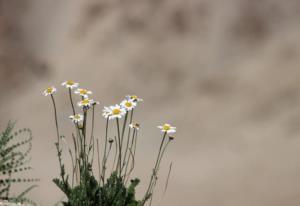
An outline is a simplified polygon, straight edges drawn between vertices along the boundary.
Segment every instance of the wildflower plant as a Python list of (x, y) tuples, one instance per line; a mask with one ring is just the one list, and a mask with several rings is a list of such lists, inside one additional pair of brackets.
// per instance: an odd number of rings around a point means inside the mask
[[(24, 204), (36, 205), (36, 204), (25, 196), (31, 191), (31, 190), (37, 186), (32, 184), (40, 180), (36, 178), (28, 178), (17, 176), (16, 175), (21, 173), (25, 173), (32, 169), (31, 167), (27, 165), (30, 160), (29, 154), (32, 148), (32, 133), (30, 129), (26, 128), (15, 131), (14, 130), (15, 123), (9, 122), (5, 130), (0, 135), (0, 199), (0, 204), (8, 205), (12, 205), (15, 203), (19, 205)], [(20, 183), (31, 184), (25, 190), (18, 195), (12, 195), (11, 190), (12, 186)]]
[[(162, 132), (162, 139), (154, 167), (151, 175), (149, 184), (145, 193), (141, 200), (136, 200), (135, 194), (135, 190), (140, 181), (138, 178), (130, 179), (135, 166), (135, 159), (138, 136), (140, 129), (140, 124), (134, 122), (134, 113), (139, 103), (144, 100), (133, 95), (128, 95), (121, 103), (103, 108), (102, 115), (106, 120), (105, 130), (103, 139), (94, 137), (95, 118), (97, 118), (96, 108), (99, 103), (88, 96), (93, 93), (86, 89), (78, 89), (79, 84), (72, 81), (67, 81), (61, 84), (68, 90), (68, 97), (72, 113), (68, 115), (71, 121), (74, 125), (74, 131), (70, 137), (72, 144), (67, 144), (67, 148), (71, 161), (71, 171), (68, 173), (62, 159), (63, 150), (62, 141), (66, 143), (66, 138), (60, 132), (55, 97), (56, 88), (51, 87), (42, 92), (46, 96), (50, 96), (52, 101), (54, 112), (54, 117), (56, 129), (56, 146), (60, 171), (60, 177), (53, 180), (65, 195), (67, 200), (61, 203), (65, 206), (144, 206), (148, 201), (151, 205), (154, 189), (158, 179), (158, 173), (162, 159), (169, 144), (175, 138), (168, 135), (176, 133), (176, 128), (168, 124), (159, 127)], [(109, 137), (111, 126), (115, 135)], [(97, 170), (98, 175), (94, 175), (94, 170)], [(78, 107), (75, 107), (75, 99)], [(172, 171), (170, 166), (169, 174)], [(87, 131), (89, 127), (91, 131)]]

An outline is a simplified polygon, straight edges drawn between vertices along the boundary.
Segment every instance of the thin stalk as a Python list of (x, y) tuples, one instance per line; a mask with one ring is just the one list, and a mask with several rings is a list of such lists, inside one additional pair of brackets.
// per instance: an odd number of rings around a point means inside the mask
[(125, 128), (126, 130), (126, 125), (128, 117), (128, 110), (125, 115), (125, 116), (122, 129), (121, 143), (121, 147), (122, 147), (124, 138)]
[(94, 121), (95, 117), (94, 119), (95, 115), (95, 105), (93, 105), (92, 110), (92, 122), (91, 135), (89, 145), (89, 154), (92, 148), (92, 144), (94, 141), (93, 142), (94, 136)]
[[(68, 89), (70, 102), (72, 109), (73, 115), (77, 114), (76, 113), (76, 110), (75, 110), (72, 94), (72, 89), (70, 88)], [(83, 139), (82, 138), (79, 127), (78, 123), (76, 123), (75, 126), (77, 133), (79, 139)], [(79, 146), (79, 142), (77, 145)], [(82, 149), (82, 146), (81, 147)]]
[[(152, 204), (152, 202), (154, 194), (154, 189), (151, 193), (150, 201), (149, 206), (153, 205)], [(155, 180), (154, 186), (155, 188), (156, 182)]]
[(93, 139), (92, 150), (92, 154), (91, 165), (93, 165), (94, 157), (95, 143), (94, 137)]
[(72, 166), (72, 171), (73, 169), (72, 176), (72, 188), (74, 184), (75, 168), (76, 170), (75, 166), (76, 167), (74, 163), (73, 157), (71, 149), (69, 149), (69, 153), (71, 158)]
[(78, 182), (79, 177), (78, 179), (78, 174), (77, 167), (80, 168), (80, 162), (78, 161), (79, 159), (80, 153), (79, 155), (79, 150), (78, 146), (79, 146), (78, 138), (77, 137), (76, 139), (74, 134), (72, 134), (73, 144), (74, 144), (75, 162), (75, 172), (77, 184), (79, 181)]
[(56, 106), (54, 98), (54, 97), (51, 93), (51, 97), (54, 109), (55, 121), (57, 136), (57, 142), (59, 143), (60, 138), (59, 131), (58, 123), (57, 112)]
[[(131, 128), (129, 126), (127, 138), (127, 142), (125, 151), (124, 158), (123, 162), (125, 163), (125, 158), (126, 160), (128, 146), (131, 132)], [(133, 108), (131, 112), (129, 124), (131, 124), (133, 119), (133, 116), (134, 110)]]
[(98, 162), (98, 166), (99, 178), (99, 183), (100, 185), (101, 177), (101, 173), (100, 158), (99, 145), (99, 141), (97, 138), (96, 142), (97, 146), (97, 153), (98, 159), (97, 157)]
[(87, 142), (86, 138), (87, 138), (86, 134), (87, 128), (87, 108), (83, 108), (84, 117), (83, 124), (83, 156), (82, 156), (84, 163), (84, 170), (86, 171), (88, 167), (88, 156), (86, 150), (87, 145), (86, 140)]
[[(128, 181), (131, 174), (134, 168), (135, 164), (134, 160), (135, 162), (136, 151), (137, 143), (138, 135), (138, 131), (136, 131), (136, 134), (134, 138), (134, 145), (131, 146), (130, 151), (132, 154), (132, 165), (130, 171), (128, 173), (128, 177), (126, 182), (127, 184), (127, 180)], [(133, 153), (132, 150), (132, 146), (133, 148)]]
[(128, 173), (127, 178), (125, 175), (124, 178), (126, 178), (125, 182), (124, 182), (126, 186), (127, 184), (127, 183), (134, 168), (135, 164), (135, 158), (133, 153), (131, 149), (129, 149), (130, 154), (132, 158), (132, 163), (130, 171)]
[(161, 163), (162, 159), (167, 147), (171, 140), (169, 140), (166, 145), (165, 145), (163, 149), (160, 157), (159, 162), (156, 169), (158, 172), (159, 168), (159, 167)]
[[(105, 163), (104, 164), (105, 166), (110, 153), (112, 147), (112, 143), (110, 143), (109, 147), (108, 152), (104, 160)], [(104, 185), (105, 177), (106, 165), (103, 169), (103, 177), (102, 181), (103, 179), (103, 183)]]
[(72, 108), (73, 112), (73, 115), (77, 114), (76, 113), (73, 101), (72, 96), (72, 91), (70, 87), (69, 90), (69, 95)]
[(116, 159), (118, 152), (118, 142), (116, 136), (114, 136), (115, 144), (115, 153), (112, 167), (112, 172), (114, 170)]
[[(130, 145), (129, 149), (133, 149), (132, 148), (134, 144), (135, 135), (137, 131), (135, 130), (137, 129), (134, 129), (132, 137), (131, 145)], [(129, 154), (126, 162), (124, 177), (126, 177), (126, 172), (127, 174), (128, 167), (130, 160), (130, 156)], [(124, 161), (125, 163), (125, 160)]]
[[(118, 133), (119, 149), (119, 154), (118, 165), (117, 163), (118, 167), (116, 168), (119, 168), (119, 175), (121, 178), (121, 173), (122, 157), (122, 151), (121, 140), (120, 133), (119, 120), (120, 119), (116, 118), (117, 128)], [(118, 172), (118, 169), (117, 170)]]
[(156, 176), (156, 170), (160, 157), (160, 156), (162, 149), (167, 133), (165, 132), (163, 136), (161, 144), (159, 150), (157, 158), (154, 169), (153, 170), (153, 171), (149, 185), (145, 195), (144, 202), (145, 200), (145, 199), (148, 195), (152, 186), (153, 181)]
[[(155, 187), (158, 177), (157, 176), (159, 169), (162, 159), (162, 157), (163, 157), (167, 147), (170, 142), (170, 139), (165, 145), (161, 153), (157, 166), (155, 170), (155, 176), (154, 181), (151, 187), (150, 192), (151, 194), (153, 194)], [(153, 195), (151, 197), (152, 199)]]
[(102, 177), (103, 183), (104, 185), (105, 175), (105, 171), (106, 167), (105, 162), (106, 164), (105, 159), (107, 148), (107, 142), (108, 136), (109, 122), (109, 118), (108, 116), (106, 123), (105, 136), (105, 140), (104, 151), (102, 163)]
[(153, 195), (157, 180), (158, 179), (157, 174), (159, 170), (160, 165), (162, 160), (162, 156), (163, 157), (167, 147), (171, 140), (169, 140), (165, 145), (161, 153), (157, 166), (155, 171), (155, 175), (154, 180), (151, 186), (151, 189), (148, 191), (150, 191), (149, 194), (151, 194), (150, 205), (151, 206), (152, 202)]
[(56, 146), (57, 151), (58, 155), (59, 163), (61, 171), (61, 173), (60, 174), (63, 182), (66, 183), (64, 177), (64, 165), (63, 167), (61, 158), (60, 143), (60, 137), (58, 123), (57, 111), (55, 102), (53, 94), (51, 94), (51, 97), (53, 105), (54, 111), (55, 121), (57, 137), (57, 143), (55, 144)]
[(172, 167), (173, 163), (171, 161), (169, 168), (168, 174), (165, 186), (163, 194), (163, 198), (165, 196), (168, 186), (169, 182), (170, 174), (171, 176)]

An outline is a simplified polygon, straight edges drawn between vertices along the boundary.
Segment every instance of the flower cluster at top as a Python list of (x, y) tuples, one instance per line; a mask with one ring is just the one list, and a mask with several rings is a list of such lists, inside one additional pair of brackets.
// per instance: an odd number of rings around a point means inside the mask
[[(127, 112), (134, 110), (138, 103), (144, 100), (135, 95), (127, 95), (123, 101), (122, 100), (120, 104), (116, 104), (111, 106), (105, 106), (103, 110), (102, 109), (102, 114), (106, 119), (111, 120), (118, 118), (119, 119), (125, 116)], [(92, 91), (83, 88), (79, 88), (79, 83), (69, 80), (60, 84), (70, 90), (70, 94), (73, 89), (75, 94), (81, 96), (82, 99), (77, 103), (78, 107), (84, 108), (82, 110), (87, 110), (91, 107), (100, 103), (95, 101), (88, 96), (92, 94)], [(172, 134), (176, 132), (176, 128), (166, 123), (161, 126), (157, 126), (163, 133), (168, 134)], [(80, 114), (81, 113), (75, 114), (75, 113), (69, 117), (73, 123), (77, 124), (84, 121), (84, 115)], [(58, 90), (53, 86), (47, 88), (43, 93), (44, 96), (48, 96), (50, 95), (53, 99), (53, 94)], [(140, 127), (138, 123), (133, 123), (128, 126), (133, 129), (139, 130)]]

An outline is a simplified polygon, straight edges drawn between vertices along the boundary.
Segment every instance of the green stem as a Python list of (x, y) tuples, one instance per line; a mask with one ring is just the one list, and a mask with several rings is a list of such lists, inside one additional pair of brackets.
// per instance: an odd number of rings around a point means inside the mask
[(72, 108), (73, 112), (73, 115), (77, 114), (76, 113), (73, 101), (72, 96), (72, 91), (70, 87), (69, 90), (69, 96)]
[(59, 144), (60, 137), (59, 133), (58, 122), (57, 111), (55, 102), (54, 97), (51, 93), (51, 97), (54, 109), (55, 121), (57, 136), (57, 141)]
[(151, 193), (153, 193), (153, 191), (155, 187), (157, 179), (157, 176), (159, 169), (162, 159), (162, 158), (164, 155), (167, 147), (170, 142), (170, 140), (169, 140), (162, 150), (157, 166), (155, 170), (155, 175), (154, 182), (151, 187), (150, 192)]
[[(124, 157), (122, 169), (122, 171), (125, 163), (125, 161), (127, 154), (127, 152), (129, 144), (130, 136), (131, 132), (131, 128), (129, 126), (127, 140), (125, 152)], [(130, 123), (129, 124), (133, 123), (132, 122), (134, 109), (132, 109), (130, 117), (130, 122), (129, 120)]]
[[(121, 173), (122, 157), (122, 151), (121, 140), (120, 133), (119, 120), (120, 119), (116, 118), (117, 128), (118, 133), (119, 149), (119, 154), (118, 165), (117, 163), (118, 167), (116, 168), (119, 168), (119, 175), (121, 178)], [(118, 169), (117, 170), (118, 172)]]
[[(95, 109), (95, 105), (93, 105), (92, 112), (92, 121), (91, 136), (90, 138), (88, 154), (90, 154), (90, 150), (91, 151), (93, 147), (92, 145), (94, 142), (94, 123)], [(95, 154), (92, 154), (92, 160), (94, 155)]]
[[(135, 134), (137, 133), (136, 129), (134, 129), (132, 137), (131, 146), (130, 144), (129, 150), (133, 151), (132, 150), (132, 148), (134, 144)], [(126, 178), (126, 174), (127, 174), (128, 167), (130, 160), (130, 156), (129, 154), (126, 162), (125, 170), (124, 175), (125, 179)], [(125, 163), (125, 160), (124, 161)]]
[(96, 139), (97, 149), (97, 153), (98, 159), (97, 157), (98, 162), (98, 166), (99, 178), (99, 185), (101, 181), (101, 173), (100, 158), (99, 145), (99, 141), (100, 140)]
[(108, 131), (109, 127), (109, 118), (108, 116), (106, 123), (105, 136), (105, 140), (104, 151), (102, 163), (102, 177), (103, 183), (104, 185), (105, 177), (105, 173), (106, 167), (105, 163), (106, 165), (105, 159), (107, 148)]
[(162, 149), (167, 133), (165, 132), (163, 136), (161, 144), (159, 150), (157, 158), (154, 169), (153, 170), (153, 171), (149, 185), (145, 195), (144, 200), (145, 202), (145, 200), (148, 196), (153, 183), (154, 179), (156, 176), (156, 170), (160, 157), (160, 156)]
[(118, 142), (116, 136), (114, 136), (115, 144), (115, 151), (113, 163), (112, 168), (112, 172), (114, 170), (116, 159), (118, 152)]
[(57, 151), (58, 155), (59, 163), (61, 172), (60, 173), (62, 180), (65, 183), (63, 184), (68, 184), (65, 181), (64, 177), (65, 173), (63, 164), (62, 163), (61, 157), (60, 142), (60, 137), (58, 123), (57, 111), (55, 102), (54, 97), (51, 93), (51, 97), (54, 109), (55, 121), (57, 136), (57, 143), (55, 144), (56, 146)]

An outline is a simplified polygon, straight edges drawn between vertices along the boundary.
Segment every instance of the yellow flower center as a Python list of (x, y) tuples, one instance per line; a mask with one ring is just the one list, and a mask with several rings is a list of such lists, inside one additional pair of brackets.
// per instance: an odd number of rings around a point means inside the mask
[(164, 125), (163, 126), (163, 130), (167, 131), (170, 130), (170, 125), (166, 124)]
[(78, 119), (76, 120), (80, 119), (80, 115), (76, 115), (75, 114), (74, 119)]
[(113, 111), (112, 109), (112, 114), (115, 115), (117, 115), (121, 113), (121, 110), (119, 109), (114, 109)]
[(80, 94), (86, 95), (84, 94), (87, 94), (88, 91), (85, 89), (80, 89), (79, 93), (80, 91)]
[(69, 80), (69, 81), (66, 82), (67, 85), (72, 85), (70, 86), (74, 85), (74, 81)]
[(47, 87), (47, 91), (46, 89), (47, 93), (50, 93), (48, 94), (52, 93), (53, 89), (54, 88), (50, 87), (48, 89)]
[(126, 102), (125, 105), (127, 107), (132, 107), (132, 103), (130, 102)]
[(135, 95), (133, 95), (132, 94), (131, 99), (136, 100), (139, 98)]
[(83, 100), (82, 101), (83, 106), (84, 105), (88, 105), (90, 103), (89, 99), (85, 99)]

